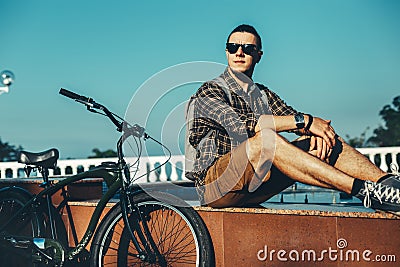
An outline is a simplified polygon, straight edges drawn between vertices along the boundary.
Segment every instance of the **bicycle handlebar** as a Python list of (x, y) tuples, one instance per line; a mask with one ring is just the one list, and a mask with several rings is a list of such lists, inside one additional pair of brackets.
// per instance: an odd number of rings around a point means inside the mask
[(91, 98), (80, 95), (68, 90), (61, 88), (59, 92), (62, 95), (75, 100), (76, 101), (86, 105), (89, 107), (100, 109), (105, 107), (97, 103)]
[[(169, 154), (169, 158), (165, 162), (154, 169), (155, 170), (159, 168), (165, 164), (169, 161), (171, 157), (171, 153), (169, 149), (164, 145), (150, 136), (146, 133), (144, 128), (137, 124), (132, 125), (117, 115), (108, 110), (105, 106), (97, 103), (91, 98), (80, 95), (68, 90), (61, 88), (59, 92), (62, 95), (72, 99), (82, 104), (86, 105), (88, 110), (92, 112), (98, 113), (104, 115), (110, 119), (115, 126), (117, 126), (117, 131), (123, 133), (117, 143), (117, 151), (118, 157), (120, 162), (124, 162), (123, 157), (122, 144), (131, 136), (138, 138), (144, 138), (144, 140), (150, 139), (154, 141), (163, 147), (167, 150)], [(102, 111), (102, 112), (95, 111), (94, 109), (98, 109)], [(141, 153), (139, 152), (139, 158)], [(130, 177), (127, 174), (126, 177)], [(137, 178), (143, 177), (143, 175)], [(130, 179), (127, 180), (131, 181)]]
[(90, 108), (98, 109), (102, 110), (105, 114), (113, 123), (117, 127), (117, 131), (122, 132), (122, 131), (129, 135), (132, 135), (136, 137), (142, 137), (145, 133), (145, 129), (137, 124), (133, 125), (129, 125), (126, 121), (121, 122), (117, 120), (115, 115), (111, 112), (104, 106), (95, 102), (92, 98), (87, 97), (80, 95), (68, 90), (61, 88), (59, 92), (62, 95), (72, 99), (76, 101), (86, 105), (90, 111), (94, 111)]
[(72, 99), (87, 106), (88, 111), (97, 112), (92, 109), (99, 109), (104, 112), (107, 117), (112, 121), (115, 126), (117, 126), (117, 130), (120, 132), (122, 131), (122, 127), (123, 123), (117, 120), (114, 114), (111, 112), (104, 106), (95, 102), (92, 98), (87, 97), (80, 95), (68, 90), (61, 88), (59, 92), (62, 95)]
[(59, 92), (60, 94), (75, 100), (80, 99), (84, 100), (84, 99), (88, 100), (88, 98), (82, 96), (68, 90), (61, 88)]

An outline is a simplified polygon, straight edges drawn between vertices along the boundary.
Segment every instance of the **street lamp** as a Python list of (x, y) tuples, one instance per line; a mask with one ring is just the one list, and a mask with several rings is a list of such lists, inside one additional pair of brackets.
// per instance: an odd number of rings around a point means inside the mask
[(3, 93), (8, 93), (9, 91), (9, 86), (13, 83), (15, 78), (14, 74), (11, 71), (5, 70), (0, 73), (0, 95)]

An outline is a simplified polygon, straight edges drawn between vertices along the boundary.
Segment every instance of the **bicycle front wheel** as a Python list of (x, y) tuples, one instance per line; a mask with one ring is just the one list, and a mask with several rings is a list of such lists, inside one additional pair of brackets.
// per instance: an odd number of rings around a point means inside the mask
[[(174, 206), (158, 199), (165, 199), (167, 195), (162, 193), (156, 193), (158, 197), (154, 198), (144, 193), (134, 196), (134, 202), (138, 204), (139, 211), (145, 219), (139, 225), (132, 223), (132, 229), (141, 249), (145, 249), (147, 246), (156, 247), (163, 260), (157, 259), (140, 259), (138, 250), (133, 244), (130, 233), (123, 220), (121, 207), (119, 203), (109, 212), (102, 222), (92, 244), (91, 254), (92, 266), (204, 266), (213, 266), (214, 256), (211, 240), (207, 230), (200, 216), (190, 207)], [(147, 242), (144, 242), (138, 235), (138, 227), (146, 236)], [(131, 221), (136, 221), (137, 213), (131, 213), (129, 219)], [(168, 196), (169, 201), (172, 196)]]

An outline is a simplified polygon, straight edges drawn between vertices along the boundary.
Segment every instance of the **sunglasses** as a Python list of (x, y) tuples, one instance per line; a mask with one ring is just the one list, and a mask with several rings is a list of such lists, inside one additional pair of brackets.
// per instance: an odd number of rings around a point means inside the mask
[(253, 44), (244, 44), (230, 43), (226, 43), (226, 48), (229, 53), (232, 54), (236, 53), (238, 51), (239, 47), (241, 47), (243, 52), (248, 55), (250, 55), (255, 51), (257, 51), (257, 46)]

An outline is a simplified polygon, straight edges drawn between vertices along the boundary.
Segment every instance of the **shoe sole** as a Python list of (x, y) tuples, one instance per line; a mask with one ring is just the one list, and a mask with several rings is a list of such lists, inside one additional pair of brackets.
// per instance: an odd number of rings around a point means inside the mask
[(377, 208), (376, 212), (384, 214), (387, 213), (391, 213), (389, 214), (395, 215), (395, 216), (400, 218), (400, 211), (397, 212), (393, 211), (388, 211), (378, 210)]

